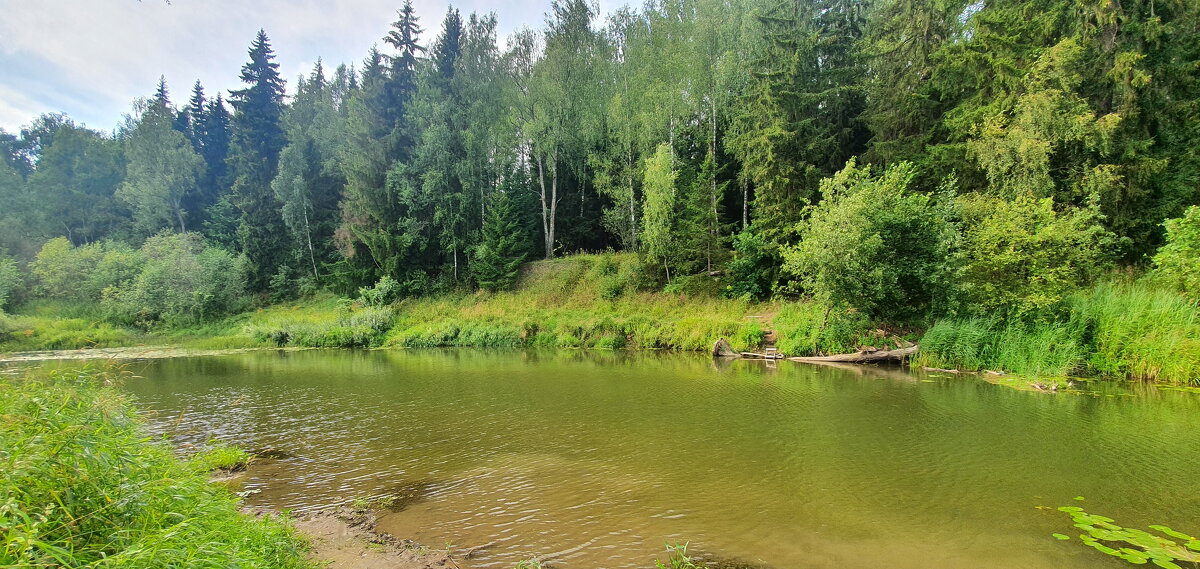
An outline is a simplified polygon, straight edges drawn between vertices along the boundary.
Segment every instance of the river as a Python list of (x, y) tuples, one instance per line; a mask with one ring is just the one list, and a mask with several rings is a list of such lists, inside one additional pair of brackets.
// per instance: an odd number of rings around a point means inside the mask
[(215, 439), (270, 453), (245, 479), (248, 503), (303, 511), (352, 498), (400, 495), (378, 529), (432, 546), (474, 551), (463, 567), (512, 567), (522, 558), (541, 557), (562, 568), (651, 568), (668, 543), (682, 543), (731, 567), (812, 568), (1116, 568), (1123, 563), (1051, 533), (1078, 534), (1057, 506), (1077, 505), (1135, 528), (1157, 523), (1196, 533), (1200, 526), (1200, 394), (1102, 384), (1097, 394), (1023, 392), (964, 377), (742, 361), (718, 364), (695, 354), (404, 350), (263, 352), (129, 362), (134, 377), (125, 383), (156, 433), (171, 433), (182, 446)]

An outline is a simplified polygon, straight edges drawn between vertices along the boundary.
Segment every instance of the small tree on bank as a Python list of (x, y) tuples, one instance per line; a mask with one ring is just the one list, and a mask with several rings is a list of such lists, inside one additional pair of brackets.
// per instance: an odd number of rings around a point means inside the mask
[(506, 290), (514, 286), (518, 273), (520, 264), (525, 260), (527, 254), (524, 232), (507, 193), (498, 191), (492, 197), (482, 231), (482, 242), (476, 248), (471, 267), (473, 276), (480, 287), (490, 291)]

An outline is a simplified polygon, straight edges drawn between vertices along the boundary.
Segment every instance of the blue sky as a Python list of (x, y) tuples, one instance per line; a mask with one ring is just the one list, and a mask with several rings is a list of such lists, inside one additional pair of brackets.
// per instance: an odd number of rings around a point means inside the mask
[[(152, 95), (160, 74), (165, 76), (175, 103), (185, 102), (195, 80), (200, 79), (209, 94), (239, 87), (237, 77), (249, 44), (261, 26), (271, 39), (282, 74), (292, 83), (297, 75), (308, 72), (319, 56), (330, 70), (340, 62), (360, 62), (372, 44), (380, 43), (403, 0), (170, 0), (30, 0), (0, 0), (0, 127), (13, 133), (42, 113), (60, 111), (93, 128), (108, 131), (117, 127), (135, 97)], [(540, 28), (550, 0), (510, 0), (503, 2), (473, 0), (454, 3), (462, 13), (496, 11), (502, 45), (509, 33), (524, 26)], [(448, 3), (444, 0), (413, 0), (425, 32), (423, 44), (436, 34)], [(605, 13), (616, 0), (599, 3)]]

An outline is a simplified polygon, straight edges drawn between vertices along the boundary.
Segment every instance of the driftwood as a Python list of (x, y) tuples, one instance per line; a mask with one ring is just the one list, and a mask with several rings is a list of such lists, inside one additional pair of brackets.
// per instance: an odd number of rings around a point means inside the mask
[(918, 345), (892, 350), (866, 350), (854, 353), (814, 357), (791, 357), (790, 360), (794, 361), (814, 363), (873, 363), (893, 361), (898, 362), (903, 361), (918, 350)]
[(713, 357), (722, 358), (734, 358), (739, 357), (739, 353), (735, 352), (729, 343), (725, 338), (720, 338), (713, 344), (712, 353)]

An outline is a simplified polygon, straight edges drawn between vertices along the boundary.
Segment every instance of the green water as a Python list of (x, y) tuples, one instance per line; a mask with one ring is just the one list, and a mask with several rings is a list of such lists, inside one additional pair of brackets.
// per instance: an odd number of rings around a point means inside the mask
[(720, 366), (700, 356), (456, 351), (308, 351), (258, 353), (134, 362), (129, 367), (143, 378), (127, 382), (156, 431), (173, 433), (182, 445), (217, 439), (285, 454), (250, 472), (248, 502), (302, 510), (357, 497), (401, 493), (406, 507), (381, 518), (380, 529), (432, 546), (475, 550), (463, 567), (512, 567), (519, 559), (540, 556), (563, 568), (652, 567), (665, 542), (690, 542), (689, 551), (773, 568), (1119, 568), (1122, 563), (1050, 533), (1077, 533), (1056, 506), (1079, 504), (1134, 528), (1158, 523), (1200, 533), (1200, 395), (1144, 388), (1132, 396), (1116, 388), (1101, 396), (1020, 392), (968, 378), (928, 377), (887, 371), (862, 373), (790, 363), (735, 362)]

